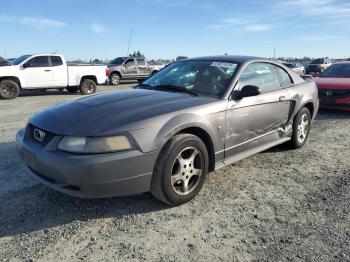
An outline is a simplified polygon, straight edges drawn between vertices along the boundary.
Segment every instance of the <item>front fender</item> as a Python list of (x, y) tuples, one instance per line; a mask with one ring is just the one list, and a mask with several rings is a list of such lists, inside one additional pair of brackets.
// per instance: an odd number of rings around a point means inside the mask
[(215, 151), (215, 145), (219, 145), (218, 129), (216, 125), (216, 127), (204, 117), (194, 114), (189, 113), (185, 113), (172, 118), (167, 122), (162, 127), (159, 131), (156, 136), (155, 144), (158, 148), (162, 148), (167, 141), (176, 134), (188, 128), (198, 128), (206, 132), (209, 136), (214, 146)]
[(190, 128), (199, 128), (207, 133), (211, 139), (214, 147), (214, 152), (219, 151), (221, 143), (220, 136), (219, 132), (223, 132), (223, 128), (219, 130), (218, 125), (224, 125), (223, 117), (219, 117), (215, 114), (208, 116), (203, 116), (191, 113), (186, 113), (177, 115), (167, 119), (159, 119), (152, 121), (152, 125), (146, 128), (135, 130), (130, 131), (141, 151), (146, 152), (159, 151), (166, 143), (171, 137), (185, 129)]

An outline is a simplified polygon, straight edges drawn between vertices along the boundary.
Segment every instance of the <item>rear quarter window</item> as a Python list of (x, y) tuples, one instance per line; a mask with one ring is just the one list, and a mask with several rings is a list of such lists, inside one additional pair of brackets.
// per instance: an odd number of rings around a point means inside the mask
[(277, 66), (276, 67), (277, 71), (279, 75), (281, 87), (287, 87), (293, 85), (293, 82), (289, 74), (283, 69)]
[(57, 56), (51, 56), (50, 59), (51, 57), (51, 62), (52, 66), (58, 66), (63, 65), (63, 61), (62, 61), (61, 57)]

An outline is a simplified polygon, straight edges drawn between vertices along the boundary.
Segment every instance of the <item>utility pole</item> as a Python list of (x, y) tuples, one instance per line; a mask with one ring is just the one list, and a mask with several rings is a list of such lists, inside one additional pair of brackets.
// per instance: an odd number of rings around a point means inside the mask
[(133, 28), (132, 27), (130, 31), (129, 40), (128, 47), (127, 56), (129, 56), (130, 48), (132, 37), (133, 32)]
[(276, 48), (274, 48), (274, 62), (276, 59)]

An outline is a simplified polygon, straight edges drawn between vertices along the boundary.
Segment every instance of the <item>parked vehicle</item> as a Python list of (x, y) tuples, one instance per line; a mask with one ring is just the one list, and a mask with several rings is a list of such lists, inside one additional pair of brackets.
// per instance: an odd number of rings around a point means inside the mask
[(316, 84), (312, 81), (305, 81), (287, 68), (272, 61), (258, 58), (238, 56), (215, 56), (186, 60), (173, 63), (148, 79), (134, 89), (130, 90), (98, 94), (52, 107), (31, 118), (26, 128), (19, 131), (16, 139), (20, 154), (33, 176), (46, 185), (64, 193), (80, 197), (105, 197), (135, 194), (149, 191), (157, 198), (170, 205), (180, 205), (194, 198), (201, 189), (209, 171), (215, 170), (272, 147), (287, 142), (291, 148), (300, 148), (305, 144), (308, 138), (312, 120), (318, 111), (318, 98)]
[(304, 75), (305, 71), (305, 70), (304, 66), (297, 62), (284, 62), (283, 64), (299, 75)]
[(38, 54), (36, 55), (24, 55), (12, 61), (11, 65), (0, 67), (0, 98), (5, 99), (14, 99), (19, 95), (20, 90), (29, 89), (62, 89), (66, 88), (69, 92), (74, 93), (79, 90), (84, 95), (95, 93), (97, 84), (102, 84), (106, 82), (108, 75), (108, 70), (106, 66), (94, 66), (90, 65), (82, 66), (67, 66), (65, 58), (61, 55), (53, 54)]
[(0, 66), (6, 66), (10, 64), (9, 61), (1, 57), (0, 58)]
[(327, 69), (318, 77), (314, 77), (313, 79), (317, 85), (320, 99), (320, 106), (323, 108), (330, 108), (343, 110), (350, 111), (350, 62), (341, 62), (334, 64)]
[(325, 70), (330, 66), (332, 65), (332, 61), (330, 59), (326, 58), (320, 58), (312, 61), (311, 62), (308, 66), (306, 72), (306, 74), (319, 74), (323, 72)]
[(120, 80), (137, 80), (142, 81), (160, 70), (165, 66), (163, 65), (149, 65), (146, 59), (142, 57), (118, 57), (110, 62), (108, 66), (110, 75), (109, 74), (110, 83), (116, 85), (120, 84)]

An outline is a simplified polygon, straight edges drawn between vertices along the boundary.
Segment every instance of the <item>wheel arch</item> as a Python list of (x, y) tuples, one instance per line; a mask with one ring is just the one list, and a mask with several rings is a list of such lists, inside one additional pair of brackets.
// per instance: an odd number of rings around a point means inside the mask
[(85, 75), (81, 77), (80, 84), (81, 85), (84, 80), (91, 80), (95, 82), (96, 85), (97, 83), (97, 77), (94, 75)]
[(179, 115), (167, 121), (162, 127), (155, 135), (156, 139), (155, 146), (159, 148), (163, 148), (168, 142), (171, 138), (178, 134), (188, 133), (194, 135), (198, 137), (202, 140), (206, 147), (208, 151), (209, 161), (209, 169), (210, 171), (214, 170), (216, 160), (215, 156), (215, 152), (218, 151), (219, 143), (219, 139), (215, 133), (211, 123), (206, 120), (207, 119), (188, 113), (186, 114)]
[(14, 76), (4, 76), (0, 77), (0, 82), (4, 80), (9, 80), (13, 81), (18, 85), (21, 90), (22, 88), (22, 86), (19, 78)]
[(303, 105), (304, 106), (299, 109), (300, 112), (301, 108), (306, 107), (309, 111), (312, 118), (314, 115), (315, 108), (313, 103), (310, 101), (308, 102), (307, 103)]
[(121, 77), (119, 78), (122, 78), (122, 75), (120, 71), (118, 70), (114, 70), (111, 72), (110, 73), (109, 77), (113, 74), (117, 74)]
[(209, 134), (206, 130), (202, 128), (197, 126), (192, 126), (194, 127), (188, 127), (181, 130), (174, 135), (183, 134), (191, 134), (196, 136), (202, 140), (206, 147), (208, 152), (209, 162), (209, 171), (213, 171), (215, 168), (215, 158), (214, 147), (213, 142)]

